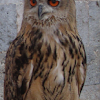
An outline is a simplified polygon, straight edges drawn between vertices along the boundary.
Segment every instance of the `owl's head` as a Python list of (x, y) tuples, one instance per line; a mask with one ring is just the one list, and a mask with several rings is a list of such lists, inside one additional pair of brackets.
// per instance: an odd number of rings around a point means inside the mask
[(24, 16), (22, 17), (26, 18), (32, 25), (32, 21), (34, 24), (34, 21), (38, 23), (42, 23), (42, 24), (47, 21), (48, 23), (54, 21), (52, 20), (66, 21), (62, 19), (67, 19), (67, 18), (69, 15), (74, 16), (75, 14), (75, 7), (74, 7), (75, 5), (74, 0), (24, 0)]

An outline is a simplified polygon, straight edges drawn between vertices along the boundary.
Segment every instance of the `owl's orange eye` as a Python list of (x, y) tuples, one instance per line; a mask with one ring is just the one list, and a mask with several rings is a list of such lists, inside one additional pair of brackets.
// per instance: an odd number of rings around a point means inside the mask
[(31, 6), (35, 6), (37, 4), (36, 0), (30, 0), (30, 2)]
[(59, 3), (59, 1), (55, 0), (50, 0), (48, 1), (49, 5), (50, 5), (54, 7), (56, 7)]

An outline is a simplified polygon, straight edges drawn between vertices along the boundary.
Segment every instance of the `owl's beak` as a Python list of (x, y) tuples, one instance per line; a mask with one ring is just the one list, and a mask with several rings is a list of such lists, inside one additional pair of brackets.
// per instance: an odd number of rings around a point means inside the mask
[(42, 17), (43, 5), (39, 5), (38, 10), (38, 16), (40, 20)]

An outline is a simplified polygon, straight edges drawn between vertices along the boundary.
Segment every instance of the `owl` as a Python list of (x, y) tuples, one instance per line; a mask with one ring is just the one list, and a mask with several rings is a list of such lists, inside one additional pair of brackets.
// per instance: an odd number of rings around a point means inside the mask
[(80, 94), (85, 82), (87, 64), (86, 63), (86, 55), (83, 43), (78, 33), (76, 25), (76, 13), (75, 4), (74, 0), (24, 0), (24, 8), (23, 19), (22, 23), (21, 28), (14, 41), (10, 45), (6, 55), (5, 69), (4, 90), (4, 100), (80, 100)]

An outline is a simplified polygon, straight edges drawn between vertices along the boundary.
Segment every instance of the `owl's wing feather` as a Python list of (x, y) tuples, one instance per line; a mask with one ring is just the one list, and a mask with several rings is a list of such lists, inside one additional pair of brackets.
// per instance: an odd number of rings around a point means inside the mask
[(87, 66), (87, 62), (86, 55), (83, 43), (81, 41), (81, 49), (80, 47), (79, 52), (80, 58), (76, 60), (78, 60), (77, 66), (76, 64), (77, 68), (76, 66), (76, 78), (78, 85), (78, 90), (79, 96), (83, 88), (85, 82), (86, 76)]
[(79, 96), (83, 88), (85, 82), (86, 74), (86, 65), (85, 63), (84, 67), (82, 63), (78, 68), (77, 73), (77, 78), (78, 86), (78, 90)]
[(5, 69), (5, 75), (4, 90), (4, 100), (23, 100), (23, 96), (25, 96), (25, 92), (26, 93), (29, 86), (29, 81), (30, 83), (33, 68), (32, 61), (28, 59), (26, 54), (25, 52), (23, 38), (22, 36), (18, 36), (12, 43), (9, 48), (7, 52), (6, 58)]

